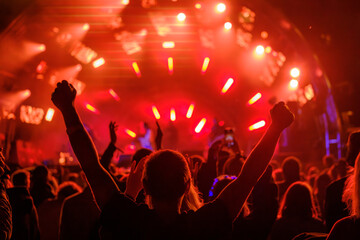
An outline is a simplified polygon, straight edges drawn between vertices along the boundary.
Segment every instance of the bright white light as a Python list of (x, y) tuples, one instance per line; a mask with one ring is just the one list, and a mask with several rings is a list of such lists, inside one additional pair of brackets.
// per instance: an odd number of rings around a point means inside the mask
[(178, 21), (183, 22), (185, 21), (186, 17), (187, 16), (183, 13), (179, 13), (177, 16)]
[(224, 25), (224, 27), (226, 30), (230, 30), (232, 27), (232, 23), (228, 22), (227, 21)]
[(291, 77), (296, 78), (298, 78), (300, 75), (300, 70), (297, 68), (292, 68), (290, 71), (290, 73)]
[(289, 87), (292, 91), (293, 90), (297, 89), (298, 85), (298, 80), (294, 79), (292, 79), (289, 83)]
[(225, 12), (226, 8), (226, 5), (224, 3), (220, 3), (216, 5), (216, 11), (220, 13), (221, 13)]

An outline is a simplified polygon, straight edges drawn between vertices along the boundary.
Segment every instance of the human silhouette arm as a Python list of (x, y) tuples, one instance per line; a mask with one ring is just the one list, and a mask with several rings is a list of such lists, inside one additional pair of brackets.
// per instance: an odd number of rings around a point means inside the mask
[(160, 150), (162, 147), (162, 143), (163, 133), (157, 120), (156, 122), (157, 128), (156, 139), (155, 137), (156, 150)]
[(90, 137), (84, 127), (74, 105), (76, 95), (76, 91), (73, 86), (64, 80), (60, 83), (58, 83), (56, 88), (52, 95), (51, 99), (54, 104), (61, 112), (67, 129), (67, 133), (73, 150), (86, 176), (88, 182), (95, 197), (97, 203), (100, 208), (102, 208), (114, 194), (119, 191), (115, 183), (108, 172), (104, 169), (100, 163), (97, 151)]
[(12, 215), (10, 203), (7, 195), (6, 193), (4, 180), (9, 177), (4, 175), (8, 174), (7, 173), (9, 169), (7, 168), (3, 154), (0, 151), (0, 239), (2, 239), (6, 240), (10, 239), (12, 232)]
[(272, 123), (271, 124), (261, 139), (252, 151), (244, 164), (244, 165), (236, 180), (235, 180), (230, 184), (219, 194), (218, 198), (222, 200), (226, 205), (230, 215), (234, 220), (238, 214), (251, 191), (265, 170), (273, 154), (281, 132), (294, 121), (294, 116), (282, 101), (274, 106), (270, 112), (271, 114)]
[(109, 170), (109, 166), (113, 157), (114, 153), (117, 149), (122, 152), (122, 150), (116, 147), (117, 137), (116, 132), (118, 128), (118, 126), (116, 123), (116, 122), (111, 121), (109, 124), (110, 142), (108, 146), (104, 152), (100, 160), (101, 165), (107, 170)]

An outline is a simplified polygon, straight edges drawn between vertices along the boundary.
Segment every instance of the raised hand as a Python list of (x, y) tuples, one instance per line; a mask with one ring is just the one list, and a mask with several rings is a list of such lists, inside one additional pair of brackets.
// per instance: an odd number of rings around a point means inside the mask
[(129, 196), (135, 200), (137, 196), (141, 189), (143, 188), (142, 181), (143, 170), (145, 165), (145, 161), (146, 161), (148, 157), (145, 157), (140, 160), (138, 164), (136, 166), (136, 161), (133, 161), (131, 167), (130, 173), (127, 179), (125, 194)]
[(156, 146), (157, 150), (160, 150), (161, 149), (162, 139), (163, 137), (163, 133), (158, 122), (159, 121), (156, 121), (157, 129), (157, 131), (155, 141)]
[(63, 111), (73, 106), (76, 95), (76, 89), (70, 84), (65, 80), (64, 79), (61, 83), (57, 83), (57, 86), (55, 90), (52, 94), (52, 95), (51, 99), (55, 106), (61, 111)]
[(294, 115), (287, 106), (284, 102), (279, 102), (272, 108), (270, 112), (272, 121), (272, 126), (281, 131), (288, 127), (294, 120), (295, 119)]
[(113, 122), (112, 120), (109, 124), (109, 128), (111, 143), (115, 145), (117, 140), (117, 136), (116, 131), (117, 133), (118, 126), (115, 121)]

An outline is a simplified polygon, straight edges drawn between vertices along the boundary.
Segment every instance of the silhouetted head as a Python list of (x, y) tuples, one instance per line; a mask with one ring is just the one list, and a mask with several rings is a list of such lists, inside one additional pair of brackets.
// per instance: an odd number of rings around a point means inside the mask
[(307, 184), (303, 182), (298, 181), (290, 185), (285, 193), (279, 213), (283, 217), (311, 218), (316, 216), (315, 208), (314, 206), (311, 187)]
[(286, 181), (296, 181), (300, 180), (300, 166), (301, 168), (300, 160), (297, 158), (293, 156), (289, 157), (287, 157), (284, 161), (282, 165), (283, 174)]
[(49, 172), (47, 167), (43, 165), (39, 165), (41, 166), (37, 166), (32, 173), (32, 181), (35, 183), (45, 183), (49, 180), (48, 179)]
[(82, 191), (81, 187), (79, 186), (75, 183), (71, 181), (66, 181), (61, 184), (60, 185), (58, 189), (58, 198), (62, 198), (64, 199), (69, 196)]
[(11, 182), (13, 183), (14, 187), (24, 187), (29, 188), (30, 184), (30, 173), (28, 171), (24, 170), (21, 169), (14, 172), (11, 176)]
[(143, 175), (143, 184), (146, 194), (150, 196), (154, 200), (166, 202), (171, 202), (178, 201), (188, 190), (191, 178), (190, 168), (189, 170), (188, 164), (184, 156), (177, 152), (172, 150), (161, 150), (151, 154), (145, 164)]
[(225, 163), (223, 169), (223, 174), (233, 176), (238, 176), (243, 166), (244, 162), (244, 160), (239, 153), (234, 156), (230, 157)]
[(141, 159), (151, 154), (153, 151), (149, 149), (145, 148), (141, 148), (139, 149), (138, 149), (132, 157), (131, 160), (131, 162), (136, 161), (136, 166), (140, 161)]
[(330, 168), (334, 163), (336, 160), (334, 156), (330, 154), (331, 155), (325, 155), (322, 159), (323, 166), (326, 168)]

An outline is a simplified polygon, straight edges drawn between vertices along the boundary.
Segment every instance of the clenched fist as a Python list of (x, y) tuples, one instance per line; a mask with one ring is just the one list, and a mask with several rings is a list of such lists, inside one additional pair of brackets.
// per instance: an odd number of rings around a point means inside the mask
[(272, 121), (272, 125), (277, 129), (281, 131), (288, 127), (293, 122), (295, 118), (293, 113), (290, 110), (285, 104), (284, 102), (279, 102), (272, 108), (270, 112)]
[(57, 83), (57, 86), (55, 90), (52, 94), (52, 95), (51, 99), (55, 106), (61, 111), (63, 111), (73, 106), (76, 95), (76, 89), (70, 84), (65, 80), (64, 79), (61, 83)]

